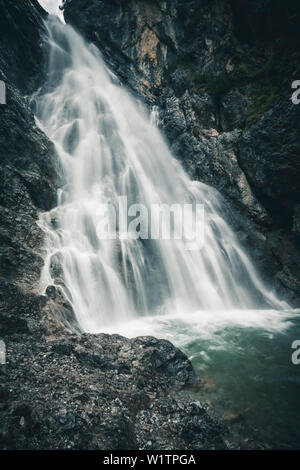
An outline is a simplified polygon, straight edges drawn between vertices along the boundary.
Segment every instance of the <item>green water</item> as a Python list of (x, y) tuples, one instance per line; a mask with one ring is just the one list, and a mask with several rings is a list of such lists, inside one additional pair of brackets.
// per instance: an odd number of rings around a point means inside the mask
[(238, 432), (257, 441), (261, 441), (271, 448), (300, 449), (300, 365), (294, 365), (291, 360), (292, 351), (291, 344), (296, 339), (300, 339), (300, 319), (296, 318), (284, 332), (269, 333), (254, 327), (247, 328), (231, 327), (226, 328), (219, 333), (222, 338), (222, 345), (217, 342), (212, 345), (210, 340), (201, 339), (188, 342), (182, 348), (191, 359), (194, 366), (199, 375), (204, 378), (205, 383), (201, 398), (209, 400), (220, 415), (229, 418), (229, 426)]
[(137, 319), (109, 332), (119, 333), (130, 337), (142, 335), (149, 335), (170, 340), (187, 354), (204, 384), (202, 391), (198, 393), (200, 399), (211, 403), (219, 415), (225, 418), (230, 429), (242, 438), (248, 438), (264, 448), (287, 449), (300, 449), (300, 365), (293, 365), (291, 358), (294, 351), (291, 347), (294, 340), (300, 340), (300, 310), (284, 312), (268, 310), (241, 311), (223, 312), (197, 312), (179, 315), (160, 315)]

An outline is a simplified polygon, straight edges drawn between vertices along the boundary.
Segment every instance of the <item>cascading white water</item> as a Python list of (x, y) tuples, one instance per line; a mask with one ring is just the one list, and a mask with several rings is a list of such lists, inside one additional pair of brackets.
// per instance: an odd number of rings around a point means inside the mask
[[(58, 206), (51, 211), (42, 215), (42, 225), (47, 234), (47, 256), (42, 277), (43, 290), (50, 284), (59, 284), (73, 308), (79, 324), (83, 331), (96, 332), (108, 326), (160, 311), (183, 313), (199, 311), (225, 311), (263, 307), (280, 308), (286, 306), (264, 287), (253, 266), (222, 216), (222, 200), (216, 191), (206, 185), (190, 180), (178, 161), (173, 158), (164, 139), (155, 125), (158, 111), (151, 121), (147, 112), (120, 84), (104, 63), (99, 51), (92, 45), (88, 45), (70, 26), (64, 25), (56, 18), (50, 18), (47, 23), (50, 47), (49, 78), (46, 88), (36, 98), (38, 123), (55, 144), (61, 166), (63, 184), (58, 194)], [(202, 203), (205, 208), (205, 244), (199, 251), (186, 251), (183, 240), (103, 240), (98, 237), (96, 228), (98, 221), (97, 211), (100, 204), (117, 203), (119, 196), (128, 196), (128, 205), (139, 202), (150, 208), (151, 204)]]

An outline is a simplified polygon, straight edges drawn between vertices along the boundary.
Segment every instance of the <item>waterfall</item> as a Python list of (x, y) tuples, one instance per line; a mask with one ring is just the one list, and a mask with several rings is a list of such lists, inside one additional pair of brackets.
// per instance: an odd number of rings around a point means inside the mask
[[(87, 43), (70, 26), (62, 24), (57, 18), (50, 17), (47, 26), (50, 53), (47, 83), (35, 98), (37, 123), (54, 143), (58, 155), (62, 182), (58, 195), (57, 207), (41, 215), (41, 224), (46, 233), (47, 254), (41, 282), (43, 291), (49, 284), (59, 286), (73, 309), (81, 329), (88, 332), (97, 332), (105, 327), (128, 321), (144, 315), (154, 315), (158, 312), (175, 312), (187, 314), (197, 311), (225, 311), (266, 307), (279, 309), (285, 307), (263, 284), (251, 262), (223, 217), (224, 203), (216, 190), (204, 184), (191, 180), (177, 160), (173, 158), (166, 142), (157, 127), (158, 109), (154, 108), (150, 116), (146, 108), (127, 91), (105, 64), (97, 47)], [(127, 238), (103, 239), (98, 235), (99, 207), (118, 204), (119, 198), (127, 196), (128, 206), (138, 203), (150, 208), (156, 204), (181, 204), (204, 205), (204, 244), (199, 249), (187, 250), (184, 239), (135, 239)]]

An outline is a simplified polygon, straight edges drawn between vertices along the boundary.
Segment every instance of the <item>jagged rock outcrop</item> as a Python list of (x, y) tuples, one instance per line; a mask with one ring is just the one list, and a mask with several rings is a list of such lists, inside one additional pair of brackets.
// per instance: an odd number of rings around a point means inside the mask
[(1, 150), (0, 169), (0, 183), (1, 187), (0, 204), (0, 315), (0, 337), (12, 332), (29, 333), (40, 329), (38, 322), (42, 315), (41, 310), (44, 300), (37, 292), (43, 260), (43, 252), (44, 234), (37, 224), (39, 210), (49, 210), (56, 202), (56, 182), (57, 178), (55, 154), (53, 145), (36, 125), (27, 95), (33, 92), (42, 81), (44, 57), (42, 36), (44, 32), (43, 19), (45, 13), (36, 1), (28, 2), (3, 1), (0, 4), (1, 17), (0, 22), (0, 78), (6, 83), (6, 96), (7, 104), (0, 105), (0, 146)]
[(0, 436), (1, 448), (14, 449), (101, 449), (105, 450), (128, 449), (181, 449), (226, 448), (234, 443), (225, 440), (227, 434), (226, 427), (217, 420), (207, 406), (191, 396), (191, 389), (196, 390), (200, 382), (185, 355), (168, 342), (149, 337), (141, 337), (131, 340), (115, 335), (99, 335), (48, 337), (46, 341), (24, 341), (8, 346), (8, 363), (2, 371), (1, 378), (3, 383), (0, 394)]
[(160, 123), (174, 153), (193, 177), (217, 188), (231, 205), (230, 222), (267, 279), (272, 281), (282, 295), (295, 305), (300, 303), (299, 234), (297, 221), (299, 216), (299, 146), (300, 138), (299, 123), (300, 107), (291, 103), (291, 82), (300, 77), (299, 62), (300, 33), (297, 26), (300, 16), (299, 4), (295, 1), (247, 0), (189, 0), (132, 0), (125, 2), (114, 0), (65, 0), (64, 18), (99, 47), (108, 63), (124, 82), (150, 105), (157, 104), (160, 109)]

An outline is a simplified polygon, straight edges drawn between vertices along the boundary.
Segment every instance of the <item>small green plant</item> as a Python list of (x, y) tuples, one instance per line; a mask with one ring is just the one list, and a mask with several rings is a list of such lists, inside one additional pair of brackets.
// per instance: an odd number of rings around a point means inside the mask
[(284, 83), (286, 61), (285, 56), (278, 56), (271, 55), (262, 66), (251, 72), (247, 66), (247, 56), (245, 55), (239, 59), (244, 61), (236, 65), (233, 70), (229, 72), (225, 71), (218, 74), (201, 73), (193, 61), (183, 56), (179, 56), (169, 72), (170, 74), (178, 67), (182, 67), (190, 71), (192, 75), (194, 83), (198, 93), (207, 93), (213, 98), (216, 103), (220, 102), (223, 96), (233, 89), (242, 86), (253, 84), (253, 93), (257, 93), (251, 106), (248, 113), (247, 124), (250, 125), (254, 123), (271, 107)]
[(247, 119), (247, 125), (251, 125), (258, 121), (262, 117), (264, 113), (270, 109), (276, 98), (278, 93), (277, 87), (274, 87), (269, 90), (265, 89), (263, 93), (259, 95), (255, 98), (252, 106), (250, 107), (249, 112)]

